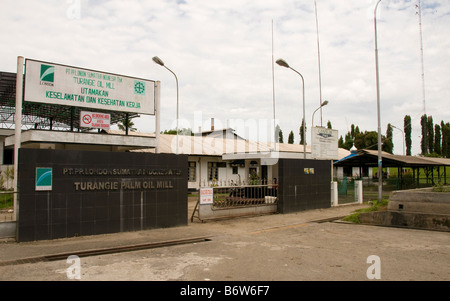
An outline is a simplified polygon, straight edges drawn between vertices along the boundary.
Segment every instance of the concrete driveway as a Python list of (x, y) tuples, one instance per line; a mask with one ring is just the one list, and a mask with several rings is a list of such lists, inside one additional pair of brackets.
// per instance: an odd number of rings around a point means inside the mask
[(150, 242), (177, 240), (192, 237), (204, 237), (204, 241), (184, 244), (79, 258), (79, 281), (113, 280), (117, 281), (306, 281), (450, 281), (450, 233), (444, 232), (350, 224), (338, 220), (328, 221), (348, 214), (363, 205), (354, 205), (327, 209), (314, 210), (290, 214), (280, 214), (212, 221), (203, 223), (195, 221), (187, 226), (163, 229), (25, 243), (5, 242), (0, 244), (0, 280), (27, 281), (43, 280), (62, 281), (72, 281), (66, 273), (74, 264), (66, 260), (40, 261), (18, 264), (20, 259), (66, 252), (77, 254), (79, 250), (106, 248)]

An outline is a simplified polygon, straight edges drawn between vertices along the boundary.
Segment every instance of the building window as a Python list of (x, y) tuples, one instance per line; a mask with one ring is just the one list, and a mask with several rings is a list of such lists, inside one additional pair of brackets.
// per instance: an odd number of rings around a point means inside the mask
[(216, 162), (208, 162), (208, 179), (211, 181), (215, 180), (219, 180), (218, 177), (218, 163)]
[(188, 167), (188, 181), (191, 182), (195, 182), (196, 180), (196, 162), (188, 162), (189, 166)]
[(236, 166), (232, 166), (232, 174), (236, 175), (237, 173), (238, 175), (238, 168), (240, 167)]

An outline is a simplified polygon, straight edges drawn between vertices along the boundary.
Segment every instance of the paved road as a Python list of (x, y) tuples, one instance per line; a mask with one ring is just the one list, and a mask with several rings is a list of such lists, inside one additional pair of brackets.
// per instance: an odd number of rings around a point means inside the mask
[[(148, 242), (167, 241), (191, 237), (209, 237), (206, 241), (194, 243), (80, 258), (80, 281), (112, 280), (163, 281), (169, 280), (188, 281), (377, 281), (376, 277), (388, 281), (450, 281), (450, 233), (443, 232), (349, 224), (337, 221), (331, 222), (317, 222), (324, 219), (345, 215), (359, 207), (353, 205), (337, 208), (314, 210), (292, 214), (281, 214), (213, 221), (202, 223), (195, 221), (187, 226), (182, 227), (144, 231), (26, 243), (4, 242), (0, 244), (0, 280), (36, 280), (69, 281), (67, 270), (76, 262), (63, 260), (7, 265), (1, 266), (1, 262), (71, 251), (104, 248)], [(372, 255), (377, 256), (374, 261), (367, 259)]]
[[(270, 297), (290, 297), (298, 292), (303, 296), (308, 293), (333, 296), (358, 292), (358, 296), (374, 295), (408, 297), (425, 290), (428, 296), (439, 296), (446, 289), (443, 285), (429, 287), (397, 281), (424, 281), (428, 283), (444, 283), (450, 279), (450, 233), (443, 232), (349, 224), (340, 221), (324, 222), (325, 220), (347, 215), (362, 205), (354, 205), (327, 209), (313, 210), (291, 214), (280, 214), (204, 222), (195, 221), (182, 227), (25, 243), (5, 242), (0, 243), (0, 281), (14, 281), (4, 285), (5, 289), (34, 297), (37, 291), (54, 292), (54, 281), (65, 284), (61, 288), (72, 296), (85, 296), (87, 290), (79, 289), (79, 285), (99, 281), (93, 286), (83, 287), (100, 298), (115, 297), (115, 292), (125, 290), (130, 293), (143, 293), (150, 298), (155, 293), (177, 297), (188, 293), (210, 298), (223, 297), (227, 298), (254, 293), (261, 297), (267, 293)], [(34, 259), (53, 254), (70, 254), (85, 250), (96, 250), (152, 243), (170, 242), (188, 238), (200, 238), (200, 242), (78, 258), (72, 262), (65, 259), (18, 264), (23, 259)], [(394, 281), (396, 286), (381, 287), (361, 286), (352, 283), (376, 284)], [(110, 280), (124, 283), (137, 280), (140, 285), (124, 286)]]

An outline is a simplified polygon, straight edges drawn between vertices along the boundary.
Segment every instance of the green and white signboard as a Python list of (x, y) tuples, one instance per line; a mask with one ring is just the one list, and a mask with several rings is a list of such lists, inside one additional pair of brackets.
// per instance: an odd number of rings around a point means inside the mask
[(125, 76), (51, 63), (27, 59), (25, 63), (25, 85), (24, 100), (30, 102), (36, 102), (63, 105), (106, 110), (117, 111), (155, 115), (155, 81)]
[(52, 178), (53, 180), (52, 168), (47, 168), (37, 167), (36, 170), (36, 175), (35, 190), (38, 191), (51, 191), (52, 189)]

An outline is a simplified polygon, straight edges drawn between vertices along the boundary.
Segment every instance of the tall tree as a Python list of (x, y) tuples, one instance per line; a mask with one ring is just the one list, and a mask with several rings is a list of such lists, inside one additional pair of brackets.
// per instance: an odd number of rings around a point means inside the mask
[(289, 134), (288, 141), (289, 144), (293, 144), (294, 142), (294, 132), (291, 130)]
[(437, 155), (441, 155), (441, 128), (439, 124), (437, 124), (435, 125), (434, 146), (434, 151)]
[(422, 136), (421, 141), (421, 149), (422, 155), (426, 155), (428, 151), (428, 147), (427, 128), (427, 115), (425, 114), (421, 116), (421, 132)]
[[(276, 142), (280, 143), (284, 143), (282, 142), (283, 138), (283, 135), (280, 127), (277, 123), (276, 127), (275, 132), (276, 130), (276, 137), (278, 137), (278, 141)], [(280, 140), (281, 137), (281, 142)]]
[(350, 132), (348, 132), (345, 137), (344, 146), (345, 149), (350, 150), (354, 143), (354, 139), (352, 137)]
[(450, 158), (450, 123), (447, 122), (445, 125), (446, 129), (446, 140), (447, 138), (446, 145), (446, 156), (444, 157), (449, 158)]
[(361, 132), (355, 137), (354, 144), (357, 149), (367, 149), (376, 150), (377, 148), (378, 142), (378, 138), (377, 140), (378, 135), (376, 131), (364, 131), (366, 132)]
[(332, 129), (332, 126), (331, 121), (328, 121), (327, 123), (327, 127), (328, 129)]
[(441, 153), (442, 157), (445, 157), (447, 151), (446, 146), (446, 141), (445, 124), (443, 120), (441, 120)]
[(338, 141), (338, 148), (345, 148), (343, 136), (342, 138), (342, 135), (341, 135)]
[(407, 156), (411, 156), (411, 150), (412, 144), (411, 135), (412, 131), (411, 118), (408, 114), (404, 118), (404, 130), (405, 138), (406, 154)]
[(387, 126), (386, 136), (384, 142), (382, 146), (382, 149), (387, 152), (392, 154), (393, 152), (393, 128), (391, 124), (389, 122)]
[[(300, 135), (300, 143), (298, 144), (302, 145), (306, 145), (306, 140), (303, 139), (306, 139), (306, 129), (307, 129), (304, 119), (302, 119), (302, 124), (299, 131)], [(303, 133), (304, 126), (305, 124), (305, 133)]]
[(356, 126), (354, 130), (353, 138), (357, 138), (355, 137), (360, 134), (360, 131), (359, 126)]
[(450, 123), (444, 123), (444, 121), (441, 122), (442, 140), (442, 156), (448, 158), (450, 158)]
[(428, 145), (428, 150), (430, 154), (433, 153), (434, 153), (434, 125), (432, 116), (428, 116), (427, 121), (427, 127)]

